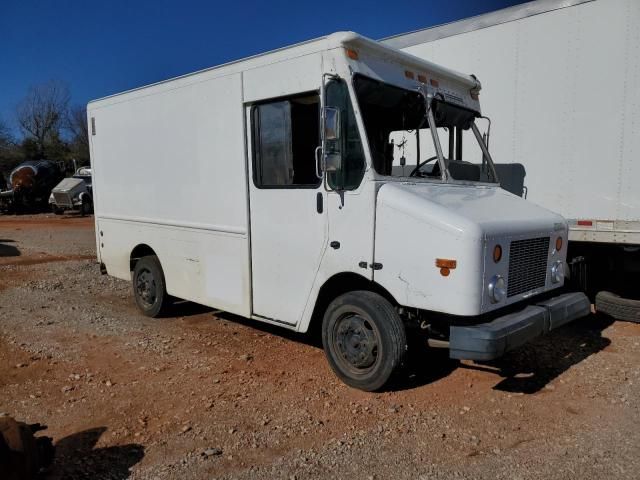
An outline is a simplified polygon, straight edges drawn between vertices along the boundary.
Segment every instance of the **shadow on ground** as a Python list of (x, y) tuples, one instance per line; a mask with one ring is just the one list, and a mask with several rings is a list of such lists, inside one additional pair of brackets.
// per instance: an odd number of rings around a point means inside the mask
[[(391, 391), (399, 391), (417, 388), (445, 378), (458, 368), (466, 368), (490, 372), (500, 379), (493, 389), (507, 392), (531, 394), (538, 392), (568, 369), (607, 347), (611, 342), (601, 334), (614, 321), (608, 317), (600, 315), (590, 315), (573, 322), (516, 350), (509, 352), (499, 359), (489, 362), (463, 363), (450, 359), (446, 349), (431, 349), (418, 344), (411, 345), (409, 349), (410, 353), (401, 372), (384, 390)], [(229, 321), (296, 342), (303, 343), (322, 350), (321, 334), (317, 329), (304, 335), (281, 327), (223, 312), (189, 302), (176, 302), (168, 315), (185, 317), (210, 313), (222, 321)]]
[(493, 389), (516, 393), (532, 394), (539, 391), (568, 369), (607, 347), (612, 342), (601, 335), (603, 331), (614, 322), (611, 318), (601, 315), (590, 315), (573, 322), (516, 350), (508, 353), (499, 359), (491, 362), (479, 362), (472, 365), (466, 365), (462, 367), (491, 371), (504, 378)]
[(0, 257), (11, 257), (20, 256), (20, 250), (15, 246), (11, 244), (15, 242), (13, 240), (5, 239), (0, 238)]
[(61, 439), (55, 445), (56, 449), (54, 461), (44, 478), (48, 480), (74, 480), (78, 479), (107, 480), (123, 480), (130, 477), (130, 469), (144, 457), (144, 446), (137, 444), (128, 444), (110, 447), (94, 448), (102, 434), (107, 430), (104, 426), (83, 431)]

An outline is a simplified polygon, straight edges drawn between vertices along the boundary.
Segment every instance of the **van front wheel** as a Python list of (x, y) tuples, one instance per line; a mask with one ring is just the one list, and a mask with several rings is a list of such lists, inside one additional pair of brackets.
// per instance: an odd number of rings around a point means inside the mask
[(133, 274), (133, 291), (135, 300), (138, 307), (144, 315), (151, 317), (157, 317), (162, 313), (168, 302), (163, 271), (158, 258), (154, 255), (143, 257), (136, 262)]
[(341, 380), (352, 387), (367, 391), (379, 390), (386, 384), (401, 364), (407, 349), (405, 329), (401, 319), (391, 303), (383, 297), (375, 293), (367, 291), (354, 291), (342, 295), (334, 300), (327, 309), (323, 319), (322, 334), (323, 347), (330, 366)]

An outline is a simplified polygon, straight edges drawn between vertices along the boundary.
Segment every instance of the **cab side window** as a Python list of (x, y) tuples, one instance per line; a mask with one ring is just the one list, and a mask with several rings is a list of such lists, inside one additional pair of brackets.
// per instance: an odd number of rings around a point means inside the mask
[(317, 188), (321, 182), (316, 174), (315, 149), (320, 144), (319, 125), (319, 95), (313, 93), (257, 104), (252, 109), (253, 165), (253, 179), (257, 188)]

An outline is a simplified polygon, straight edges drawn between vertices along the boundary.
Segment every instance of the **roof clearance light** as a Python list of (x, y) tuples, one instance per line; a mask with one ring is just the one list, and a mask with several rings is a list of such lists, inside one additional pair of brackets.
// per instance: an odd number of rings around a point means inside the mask
[(352, 49), (346, 49), (346, 54), (350, 59), (354, 60), (358, 60), (358, 52)]
[(410, 79), (414, 79), (415, 77), (415, 76), (414, 72), (407, 70), (405, 70), (405, 77), (409, 78)]
[(438, 88), (439, 86), (439, 81), (433, 78), (431, 78), (430, 81), (431, 86)]
[(426, 83), (427, 82), (427, 78), (426, 75), (418, 74), (418, 81), (422, 83)]

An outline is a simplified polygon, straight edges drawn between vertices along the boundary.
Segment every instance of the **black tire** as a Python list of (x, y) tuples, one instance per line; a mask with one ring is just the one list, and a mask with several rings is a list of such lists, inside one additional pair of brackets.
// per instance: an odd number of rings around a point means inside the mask
[(407, 350), (407, 345), (405, 329), (401, 319), (391, 303), (383, 297), (375, 293), (367, 291), (355, 291), (341, 295), (330, 304), (324, 315), (322, 329), (322, 341), (326, 357), (332, 369), (343, 382), (352, 387), (367, 391), (375, 391), (380, 389), (386, 384), (401, 365)]
[(62, 215), (64, 212), (64, 210), (54, 205), (53, 204), (52, 209), (53, 213), (56, 215)]
[(618, 320), (640, 323), (640, 300), (627, 299), (613, 293), (605, 291), (602, 291), (597, 293), (595, 300), (595, 305), (596, 311), (610, 316)]
[(144, 315), (155, 318), (161, 315), (166, 309), (168, 302), (168, 298), (163, 270), (157, 256), (153, 255), (143, 257), (137, 261), (134, 268), (133, 277), (133, 292), (136, 304)]
[(85, 199), (84, 198), (81, 204), (80, 211), (81, 216), (85, 216), (91, 214), (93, 210), (93, 208), (91, 200)]

